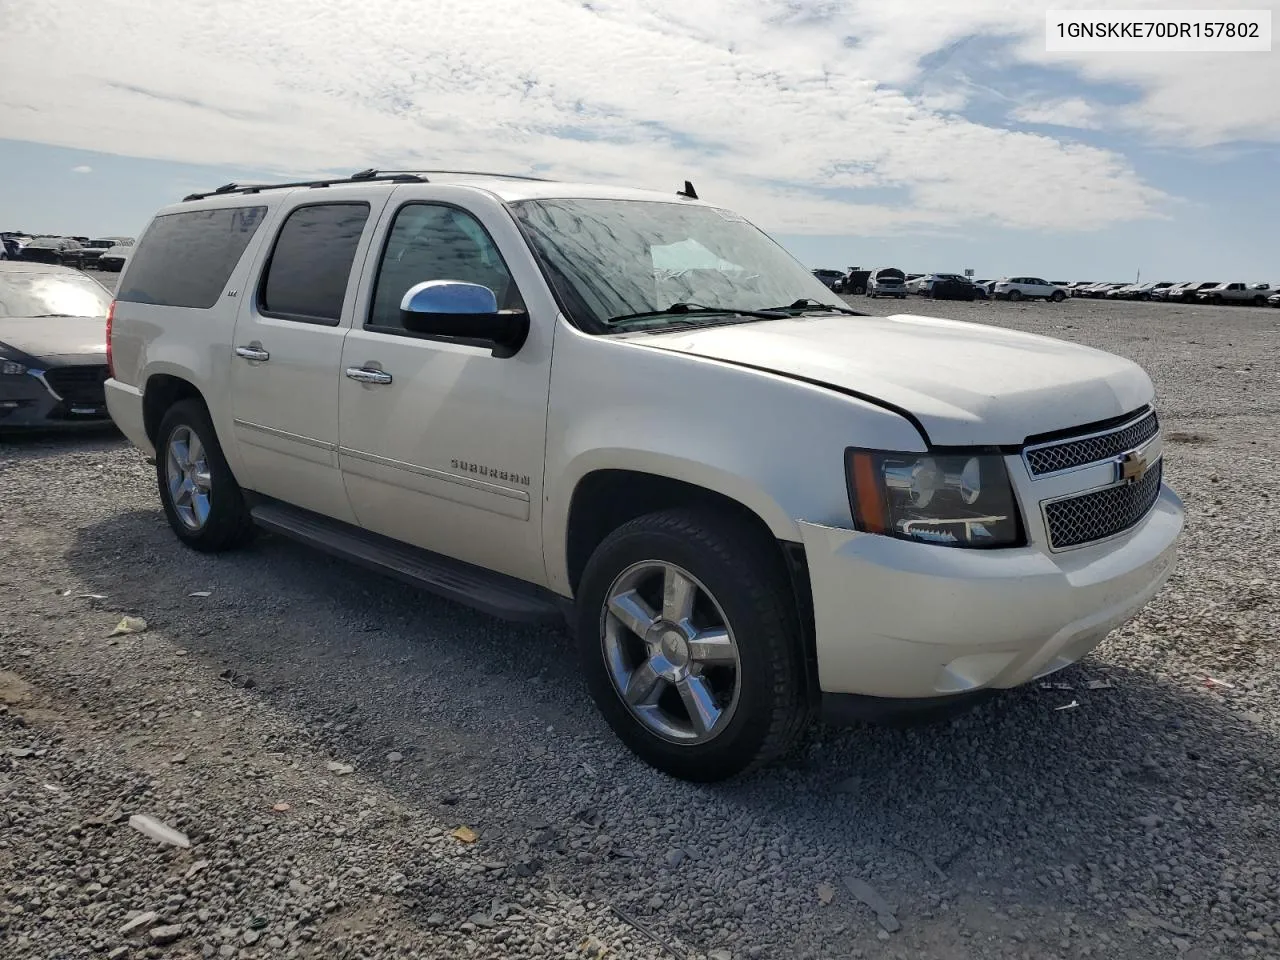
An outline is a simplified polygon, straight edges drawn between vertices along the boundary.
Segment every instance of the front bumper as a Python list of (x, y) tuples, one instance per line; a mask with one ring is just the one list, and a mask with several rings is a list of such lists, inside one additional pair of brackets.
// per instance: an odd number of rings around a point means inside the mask
[(1109, 541), (1054, 553), (1034, 541), (1029, 547), (986, 551), (942, 547), (800, 522), (813, 596), (819, 686), (825, 695), (918, 699), (951, 697), (1014, 687), (1068, 666), (1090, 652), (1110, 631), (1135, 616), (1158, 591), (1173, 568), (1184, 515), (1180, 499), (1164, 485), (1155, 506), (1137, 526)]
[(0, 375), (0, 431), (20, 429), (70, 429), (104, 425), (110, 423), (105, 402), (94, 397), (66, 396), (59, 394), (51, 384), (46, 371), (37, 369), (21, 375)]

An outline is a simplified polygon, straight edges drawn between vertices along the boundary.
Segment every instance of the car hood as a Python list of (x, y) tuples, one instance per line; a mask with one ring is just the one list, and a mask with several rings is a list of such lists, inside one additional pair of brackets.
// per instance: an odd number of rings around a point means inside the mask
[(1154, 389), (1145, 371), (1129, 360), (1066, 341), (979, 324), (922, 316), (855, 317), (840, 316), (797, 318), (639, 336), (645, 346), (754, 367), (856, 393), (910, 413), (926, 429), (928, 441), (935, 445), (1017, 445), (1028, 437), (1109, 419), (1135, 410), (1152, 401)]
[(52, 363), (63, 363), (75, 360), (83, 363), (85, 359), (100, 358), (105, 362), (106, 342), (106, 318), (72, 317), (51, 317), (47, 318), (0, 318), (0, 343), (41, 361)]

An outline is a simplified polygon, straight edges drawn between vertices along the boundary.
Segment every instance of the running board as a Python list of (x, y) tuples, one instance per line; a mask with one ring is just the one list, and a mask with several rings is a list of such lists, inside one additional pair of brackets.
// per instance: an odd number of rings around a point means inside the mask
[(265, 529), (497, 617), (516, 622), (564, 625), (566, 618), (566, 607), (570, 602), (538, 586), (428, 551), (277, 501), (263, 499), (254, 504), (250, 512), (255, 523)]

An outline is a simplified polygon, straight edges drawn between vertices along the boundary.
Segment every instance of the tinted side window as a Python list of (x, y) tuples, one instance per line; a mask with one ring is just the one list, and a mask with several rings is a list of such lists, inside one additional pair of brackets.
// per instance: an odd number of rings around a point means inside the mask
[(178, 307), (208, 309), (216, 303), (237, 263), (266, 213), (265, 205), (167, 214), (154, 219), (133, 253), (117, 298), (122, 301)]
[(335, 203), (299, 207), (289, 214), (278, 235), (264, 274), (260, 290), (259, 308), (262, 313), (298, 321), (336, 325), (339, 321), (357, 247), (369, 214), (367, 203)]
[(456, 208), (437, 204), (415, 203), (405, 205), (397, 213), (380, 260), (372, 306), (367, 325), (373, 328), (402, 329), (398, 309), (405, 293), (413, 285), (430, 280), (452, 280), (481, 284), (493, 290), (500, 309), (523, 309), (523, 302), (505, 263), (487, 231), (469, 214)]

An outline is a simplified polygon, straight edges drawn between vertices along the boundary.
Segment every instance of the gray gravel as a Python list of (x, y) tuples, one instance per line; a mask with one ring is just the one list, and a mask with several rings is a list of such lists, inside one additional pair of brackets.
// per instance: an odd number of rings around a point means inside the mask
[[(666, 780), (633, 760), (598, 718), (575, 673), (568, 641), (556, 632), (508, 626), (272, 537), (239, 554), (208, 558), (183, 549), (167, 530), (142, 456), (113, 434), (0, 441), (0, 947), (4, 960), (82, 957), (614, 957), (817, 958), (1280, 957), (1280, 645), (1280, 553), (1276, 552), (1280, 406), (1280, 311), (1131, 304), (948, 304), (911, 300), (909, 310), (998, 323), (1086, 342), (1138, 359), (1157, 381), (1169, 443), (1167, 477), (1187, 501), (1189, 524), (1179, 572), (1139, 620), (1114, 634), (1093, 657), (1055, 678), (1073, 690), (1022, 689), (940, 727), (816, 731), (791, 763), (724, 786), (700, 787)], [(145, 813), (187, 836), (190, 847), (162, 844), (128, 825), (132, 815)], [(147, 620), (145, 632), (107, 636), (125, 615)], [(856, 307), (889, 314), (903, 304), (855, 298)]]

